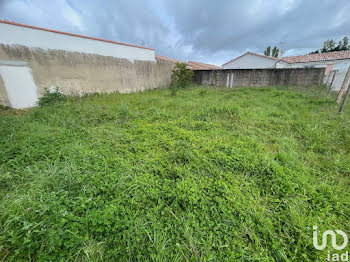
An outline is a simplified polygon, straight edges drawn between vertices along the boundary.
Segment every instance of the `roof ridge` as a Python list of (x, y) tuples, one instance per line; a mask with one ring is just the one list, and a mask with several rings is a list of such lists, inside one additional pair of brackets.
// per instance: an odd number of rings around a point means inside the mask
[[(189, 62), (188, 60), (188, 63), (192, 62), (193, 63), (206, 65), (217, 66), (212, 64), (200, 62), (190, 60)], [(217, 67), (219, 67), (218, 65)]]
[[(208, 70), (217, 69), (221, 69), (221, 67), (211, 64), (204, 63), (200, 62), (192, 61), (191, 60), (187, 62), (187, 65), (191, 67), (191, 66), (193, 67), (192, 70), (201, 70), (199, 69)], [(198, 68), (195, 68), (196, 67)]]
[(275, 60), (280, 60), (280, 58), (272, 57), (273, 56), (268, 56), (261, 54), (253, 52), (248, 51), (247, 53), (248, 53), (259, 56), (272, 59)]
[(227, 64), (244, 56), (248, 54), (250, 54), (266, 58), (276, 60), (281, 60), (281, 58), (277, 58), (269, 56), (268, 56), (261, 54), (256, 53), (254, 52), (248, 51), (239, 56), (221, 65), (222, 66), (226, 65)]
[(157, 58), (161, 60), (172, 62), (177, 63), (185, 63), (181, 61), (176, 59), (161, 55), (157, 54), (155, 54), (155, 58)]

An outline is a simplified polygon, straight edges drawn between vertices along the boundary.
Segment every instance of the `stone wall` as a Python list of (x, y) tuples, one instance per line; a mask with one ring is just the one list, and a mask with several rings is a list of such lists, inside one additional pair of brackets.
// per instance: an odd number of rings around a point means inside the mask
[(261, 86), (286, 85), (315, 85), (322, 84), (325, 68), (296, 68), (294, 69), (231, 69), (221, 70), (223, 69), (215, 70), (200, 70), (194, 71), (194, 82), (203, 85), (212, 85), (232, 87), (239, 86), (255, 86), (257, 87)]
[(113, 92), (128, 93), (169, 86), (171, 80), (171, 70), (175, 64), (163, 61), (142, 61), (136, 60), (132, 62), (126, 59), (106, 56), (58, 50), (46, 50), (38, 48), (31, 48), (15, 45), (6, 45), (0, 44), (0, 60), (19, 61), (27, 62), (32, 71), (33, 77), (38, 90), (39, 98), (44, 89), (53, 86), (59, 87), (65, 94), (78, 95), (97, 92)]

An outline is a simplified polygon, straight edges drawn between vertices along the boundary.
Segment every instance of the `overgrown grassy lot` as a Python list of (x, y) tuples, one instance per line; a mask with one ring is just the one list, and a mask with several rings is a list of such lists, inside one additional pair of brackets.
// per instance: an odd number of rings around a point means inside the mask
[(0, 111), (0, 259), (12, 261), (266, 261), (324, 261), (328, 250), (319, 251), (314, 248), (312, 242), (313, 225), (317, 225), (320, 231), (340, 229), (350, 234), (350, 105), (342, 117), (338, 115), (333, 95), (328, 94), (320, 88), (308, 87), (237, 88), (193, 87), (178, 92), (177, 96), (171, 96), (169, 90), (160, 90), (128, 95), (112, 94), (69, 99), (59, 103), (22, 112), (8, 109)]

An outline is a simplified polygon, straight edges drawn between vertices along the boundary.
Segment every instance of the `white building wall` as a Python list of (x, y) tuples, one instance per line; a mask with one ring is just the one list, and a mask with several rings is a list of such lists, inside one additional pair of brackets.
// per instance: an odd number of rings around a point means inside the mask
[(279, 68), (289, 68), (290, 66), (291, 65), (283, 61), (277, 61), (276, 64), (276, 66), (274, 67)]
[(258, 56), (251, 54), (246, 54), (241, 57), (222, 66), (223, 69), (256, 69), (271, 68), (275, 68), (276, 60), (268, 58)]
[(346, 72), (336, 72), (333, 80), (332, 87), (331, 85), (330, 90), (335, 91), (339, 91), (345, 78)]
[(21, 45), (34, 48), (38, 48), (56, 50), (61, 50), (75, 52), (79, 52), (91, 54), (96, 54), (106, 56), (110, 56), (118, 58), (124, 58), (132, 61), (134, 60), (155, 61), (155, 54), (154, 50), (144, 48), (112, 43), (96, 40), (74, 36), (36, 29), (0, 22), (0, 43), (10, 45)]
[(342, 60), (334, 60), (320, 61), (314, 62), (300, 63), (296, 63), (290, 64), (290, 67), (292, 68), (296, 68), (313, 67), (317, 68), (321, 67), (325, 67), (330, 64), (342, 64), (348, 62), (350, 62), (350, 59), (344, 59)]
[[(336, 72), (333, 80), (332, 85), (330, 88), (330, 90), (334, 91), (338, 91), (340, 90), (343, 83), (348, 69), (350, 65), (350, 62), (346, 63), (344, 63), (338, 64), (334, 66), (332, 71)], [(350, 79), (346, 84), (346, 86), (349, 85), (349, 84)]]

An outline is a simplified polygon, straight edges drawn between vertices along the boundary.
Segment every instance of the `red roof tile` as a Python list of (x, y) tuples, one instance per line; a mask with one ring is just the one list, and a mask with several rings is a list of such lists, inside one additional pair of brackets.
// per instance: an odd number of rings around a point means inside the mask
[(350, 51), (337, 51), (333, 52), (323, 53), (304, 55), (296, 56), (289, 56), (281, 58), (284, 61), (290, 63), (300, 63), (313, 62), (322, 61), (335, 60), (350, 59)]
[(201, 63), (199, 62), (189, 61), (187, 62), (187, 66), (189, 69), (196, 70), (207, 70), (220, 69), (222, 68), (211, 64)]
[(175, 59), (163, 56), (156, 54), (155, 57), (156, 59), (165, 61), (175, 63), (182, 63), (184, 62)]

